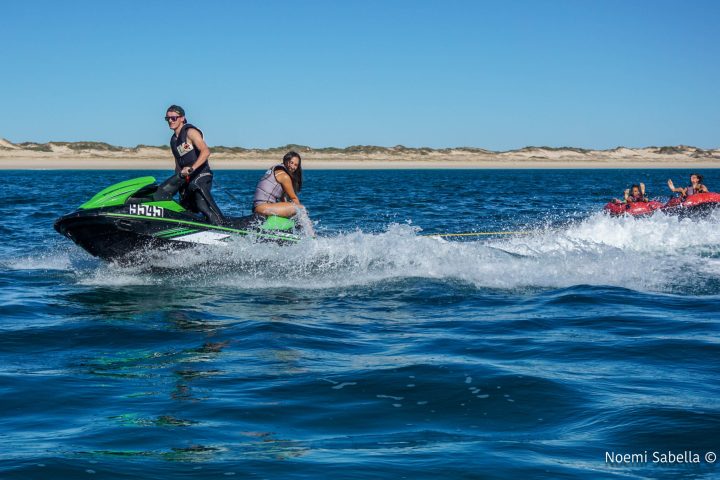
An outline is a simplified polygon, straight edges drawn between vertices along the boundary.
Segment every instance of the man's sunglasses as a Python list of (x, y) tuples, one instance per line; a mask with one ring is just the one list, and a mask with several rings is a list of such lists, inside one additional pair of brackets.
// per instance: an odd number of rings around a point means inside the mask
[(170, 121), (174, 122), (178, 120), (181, 117), (179, 116), (166, 116), (164, 117), (165, 121)]

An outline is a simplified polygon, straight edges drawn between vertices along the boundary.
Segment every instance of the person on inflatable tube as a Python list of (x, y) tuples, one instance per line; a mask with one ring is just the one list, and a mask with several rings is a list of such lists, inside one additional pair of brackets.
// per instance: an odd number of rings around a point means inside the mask
[(641, 182), (642, 183), (637, 184), (633, 184), (629, 189), (624, 189), (624, 202), (616, 198), (612, 201), (617, 204), (625, 203), (626, 204), (642, 202), (648, 202), (648, 198), (646, 194), (645, 184)]
[(709, 191), (707, 187), (702, 183), (703, 179), (702, 175), (696, 173), (690, 174), (690, 180), (691, 184), (685, 188), (679, 187), (675, 187), (672, 179), (669, 179), (667, 183), (671, 191), (675, 193), (679, 193), (683, 198), (699, 193), (708, 193)]

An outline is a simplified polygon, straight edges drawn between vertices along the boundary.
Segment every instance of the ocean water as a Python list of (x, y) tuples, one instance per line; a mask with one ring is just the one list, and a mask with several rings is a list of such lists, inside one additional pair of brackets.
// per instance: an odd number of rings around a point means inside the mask
[[(606, 201), (634, 182), (645, 181), (651, 196), (665, 196), (667, 177), (682, 185), (690, 172), (685, 170), (430, 170), (422, 171), (305, 171), (304, 200), (320, 237), (285, 247), (238, 241), (227, 247), (151, 256), (141, 265), (121, 266), (96, 260), (53, 231), (52, 222), (109, 184), (147, 172), (3, 172), (0, 200), (0, 479), (138, 479), (205, 478), (298, 479), (593, 479), (720, 478), (713, 454), (720, 450), (720, 211), (702, 219), (681, 219), (660, 213), (645, 219), (611, 218), (599, 212)], [(218, 171), (214, 195), (226, 214), (245, 214), (260, 172)], [(436, 238), (429, 233), (515, 231), (519, 234)], [(707, 170), (706, 185), (720, 188), (720, 170)]]

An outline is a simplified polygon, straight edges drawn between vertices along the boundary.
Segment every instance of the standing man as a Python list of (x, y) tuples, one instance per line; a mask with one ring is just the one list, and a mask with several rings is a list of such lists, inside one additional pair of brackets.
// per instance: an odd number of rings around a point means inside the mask
[(219, 208), (216, 204), (210, 192), (213, 178), (213, 174), (209, 164), (210, 149), (204, 141), (202, 131), (187, 122), (184, 109), (177, 105), (171, 105), (167, 110), (165, 118), (170, 129), (174, 132), (170, 140), (170, 145), (175, 161), (175, 169), (176, 175), (165, 181), (159, 188), (159, 194), (171, 197), (179, 190), (180, 194), (180, 205), (192, 211), (202, 213), (210, 223), (217, 225), (224, 224), (224, 218)]

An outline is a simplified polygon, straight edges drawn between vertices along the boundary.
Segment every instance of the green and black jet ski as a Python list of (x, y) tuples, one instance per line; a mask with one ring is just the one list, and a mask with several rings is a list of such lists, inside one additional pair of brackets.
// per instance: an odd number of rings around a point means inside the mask
[(294, 221), (283, 217), (253, 215), (236, 218), (226, 218), (222, 225), (209, 224), (204, 216), (197, 215), (187, 210), (174, 200), (159, 195), (156, 179), (150, 175), (125, 181), (105, 188), (73, 212), (57, 219), (54, 225), (55, 230), (73, 241), (91, 254), (106, 260), (132, 260), (134, 255), (149, 249), (164, 248), (181, 248), (196, 245), (223, 245), (234, 237), (249, 237), (255, 240), (282, 243), (294, 243), (300, 240)]

